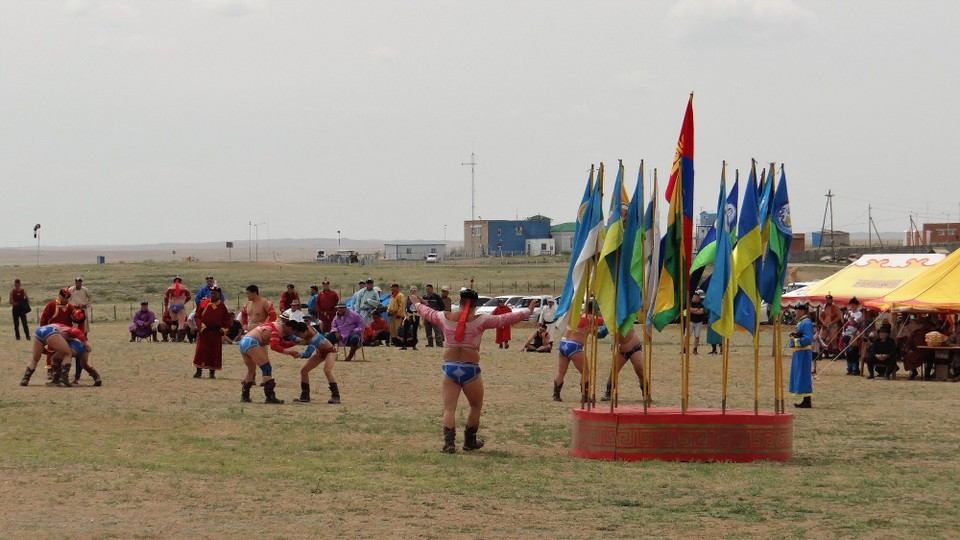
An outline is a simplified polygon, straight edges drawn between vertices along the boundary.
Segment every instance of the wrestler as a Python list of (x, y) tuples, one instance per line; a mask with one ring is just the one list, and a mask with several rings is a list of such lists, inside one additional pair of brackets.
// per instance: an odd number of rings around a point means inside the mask
[(241, 310), (241, 323), (246, 331), (250, 331), (262, 324), (277, 321), (277, 312), (270, 301), (260, 296), (258, 286), (251, 284), (246, 289), (246, 294), (248, 301)]
[(457, 404), (461, 393), (465, 394), (470, 407), (465, 426), (463, 451), (471, 451), (484, 447), (484, 441), (477, 438), (484, 393), (481, 371), (479, 366), (480, 356), (479, 348), (484, 330), (512, 325), (529, 318), (538, 301), (534, 300), (527, 308), (516, 310), (509, 314), (499, 315), (475, 314), (479, 295), (471, 289), (462, 289), (460, 295), (461, 310), (456, 313), (437, 311), (422, 303), (420, 296), (412, 295), (412, 300), (419, 314), (432, 324), (441, 328), (444, 334), (442, 391), (444, 444), (442, 449), (443, 453), (455, 453), (456, 426), (455, 421)]
[[(562, 402), (560, 393), (564, 383), (564, 378), (571, 362), (581, 375), (583, 371), (583, 362), (585, 357), (584, 346), (588, 333), (592, 330), (598, 333), (598, 337), (603, 337), (599, 329), (603, 324), (603, 319), (593, 314), (593, 302), (587, 302), (585, 312), (581, 316), (576, 329), (565, 329), (558, 348), (558, 373), (554, 380), (553, 401)], [(585, 393), (586, 389), (582, 387), (581, 392)]]
[(296, 358), (300, 358), (300, 353), (291, 349), (295, 342), (288, 340), (296, 332), (304, 332), (307, 328), (303, 322), (282, 318), (275, 321), (262, 324), (247, 332), (238, 344), (247, 372), (242, 382), (241, 402), (251, 402), (250, 390), (255, 384), (257, 366), (262, 370), (262, 383), (266, 404), (281, 404), (285, 401), (277, 399), (275, 392), (276, 383), (272, 375), (272, 368), (265, 345), (277, 352)]
[(190, 291), (181, 285), (182, 280), (179, 276), (173, 277), (173, 284), (165, 290), (163, 297), (163, 308), (170, 311), (172, 317), (176, 320), (178, 329), (175, 341), (179, 342), (183, 342), (186, 335), (186, 328), (187, 312), (185, 308), (187, 302), (191, 301), (191, 296)]
[[(33, 355), (24, 372), (20, 385), (27, 386), (31, 377), (35, 371), (41, 356), (44, 352), (44, 347), (47, 347), (53, 351), (52, 361), (53, 365), (53, 377), (51, 385), (70, 387), (70, 359), (74, 353), (67, 342), (67, 339), (76, 339), (82, 342), (86, 342), (86, 336), (82, 331), (63, 324), (54, 323), (47, 325), (41, 326), (35, 330), (33, 344)], [(62, 369), (65, 358), (66, 360), (66, 369)]]
[[(81, 368), (86, 371), (94, 380), (93, 386), (97, 387), (102, 386), (102, 378), (95, 368), (89, 362), (89, 356), (92, 351), (89, 340), (85, 342), (75, 338), (68, 339), (68, 344), (73, 351), (77, 361), (78, 370)], [(74, 385), (79, 385), (79, 376), (76, 376), (73, 382)], [(66, 367), (69, 369), (69, 365)]]
[(322, 363), (324, 374), (328, 382), (331, 396), (327, 404), (340, 404), (340, 395), (337, 382), (333, 374), (333, 369), (337, 354), (337, 348), (325, 337), (317, 323), (307, 325), (306, 330), (300, 336), (308, 345), (305, 351), (300, 354), (300, 359), (307, 359), (300, 371), (301, 381), (301, 394), (299, 398), (295, 398), (293, 402), (310, 403), (310, 384), (309, 373)]
[[(644, 389), (642, 341), (640, 336), (635, 332), (632, 326), (625, 335), (621, 337), (619, 345), (619, 350), (617, 370), (618, 374), (628, 361), (632, 364), (634, 371), (638, 378), (642, 396)], [(611, 388), (612, 384), (610, 378), (607, 379), (606, 389), (601, 401), (610, 401), (611, 397)]]
[[(57, 323), (68, 327), (73, 325), (72, 316), (74, 312), (74, 307), (70, 302), (71, 294), (67, 288), (64, 288), (59, 291), (58, 297), (46, 304), (40, 316), (39, 325), (42, 326)], [(52, 380), (53, 373), (51, 361), (48, 355), (47, 362), (47, 376), (48, 380)]]
[(201, 378), (203, 369), (209, 370), (209, 379), (215, 379), (215, 371), (222, 369), (222, 356), (223, 336), (233, 321), (226, 307), (221, 300), (221, 291), (219, 287), (215, 286), (209, 290), (209, 299), (203, 300), (197, 310), (194, 320), (198, 327), (198, 333), (193, 364), (196, 369), (194, 378)]

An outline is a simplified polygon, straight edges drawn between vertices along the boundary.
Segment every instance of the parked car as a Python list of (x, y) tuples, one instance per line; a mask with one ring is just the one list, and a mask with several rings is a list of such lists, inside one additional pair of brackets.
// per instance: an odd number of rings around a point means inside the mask
[(498, 306), (498, 300), (503, 299), (507, 305), (511, 308), (524, 298), (522, 295), (501, 295), (490, 299), (486, 304), (480, 304), (476, 312), (479, 314), (490, 314)]
[[(480, 295), (478, 297), (478, 305), (481, 306), (490, 301), (492, 298), (488, 296)], [(460, 307), (459, 297), (451, 305), (451, 311), (458, 311)]]
[(552, 295), (534, 295), (523, 297), (513, 309), (520, 309), (528, 307), (533, 299), (539, 299), (538, 305), (533, 310), (533, 314), (526, 320), (531, 321), (538, 321), (541, 312), (548, 299), (553, 299), (556, 301)]
[(438, 261), (438, 257), (436, 254), (430, 253), (432, 254), (428, 254), (425, 258), (425, 263), (431, 264), (432, 263), (437, 263)]

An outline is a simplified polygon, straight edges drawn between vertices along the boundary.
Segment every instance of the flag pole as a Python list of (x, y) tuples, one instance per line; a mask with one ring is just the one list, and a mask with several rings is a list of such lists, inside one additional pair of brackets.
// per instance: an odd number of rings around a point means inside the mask
[(722, 414), (725, 414), (726, 410), (728, 378), (729, 344), (729, 338), (723, 337), (721, 342), (722, 368), (722, 395), (721, 406)]
[[(588, 273), (587, 300), (591, 313), (588, 327), (590, 334), (588, 338), (592, 346), (589, 354), (585, 355), (585, 363), (581, 378), (586, 384), (581, 383), (581, 407), (590, 411), (595, 403), (596, 377), (598, 338), (596, 334), (597, 326), (596, 308), (594, 300), (594, 290), (600, 250), (600, 238), (599, 233), (595, 239), (595, 247), (592, 259), (592, 270)], [(597, 179), (597, 187), (601, 202), (603, 195), (603, 178), (604, 166), (602, 162), (598, 166)]]

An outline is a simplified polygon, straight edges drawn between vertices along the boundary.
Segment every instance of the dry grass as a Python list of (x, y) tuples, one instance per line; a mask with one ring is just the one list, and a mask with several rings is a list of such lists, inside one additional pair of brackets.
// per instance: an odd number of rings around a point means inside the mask
[[(313, 374), (316, 404), (295, 405), (299, 362), (274, 356), (282, 407), (238, 402), (242, 368), (236, 348), (225, 350), (225, 370), (217, 380), (192, 380), (192, 347), (180, 344), (129, 343), (124, 323), (99, 323), (93, 331), (94, 363), (105, 377), (104, 387), (45, 388), (39, 373), (28, 388), (16, 386), (30, 344), (14, 341), (8, 328), (0, 337), (7, 359), (6, 382), (0, 384), (0, 537), (219, 537), (236, 534), (281, 538), (332, 535), (378, 537), (687, 537), (704, 535), (750, 537), (957, 537), (960, 434), (956, 428), (960, 384), (904, 381), (871, 381), (842, 375), (842, 367), (821, 365), (822, 376), (815, 384), (814, 408), (795, 416), (794, 459), (788, 463), (710, 464), (600, 462), (569, 457), (570, 403), (556, 404), (549, 399), (556, 357), (491, 348), (492, 335), (485, 341), (483, 365), (487, 394), (481, 433), (488, 446), (475, 454), (440, 455), (439, 350), (367, 349), (367, 362), (337, 363), (343, 405), (327, 405), (322, 373)], [(676, 329), (669, 329), (658, 341), (654, 376), (657, 406), (680, 403)], [(719, 402), (719, 360), (703, 354), (693, 358), (692, 406), (716, 406)], [(738, 336), (732, 362), (731, 407), (752, 407), (752, 353), (744, 336)], [(115, 283), (118, 290), (146, 274), (148, 269), (107, 265), (95, 289)], [(383, 277), (441, 281), (443, 269), (382, 269)], [(283, 267), (253, 278), (279, 287), (295, 270)], [(622, 403), (637, 404), (640, 397), (627, 368)], [(761, 378), (769, 407), (770, 362), (764, 358)], [(258, 274), (258, 269), (213, 268), (218, 275)], [(544, 268), (516, 267), (507, 269), (522, 280)], [(574, 399), (575, 376), (569, 373), (565, 397)], [(495, 268), (466, 268), (471, 273), (496, 272)], [(770, 334), (761, 341), (768, 352)]]

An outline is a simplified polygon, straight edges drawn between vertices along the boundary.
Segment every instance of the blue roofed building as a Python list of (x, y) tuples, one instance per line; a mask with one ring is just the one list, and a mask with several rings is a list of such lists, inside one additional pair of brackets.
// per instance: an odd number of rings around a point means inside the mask
[(536, 215), (523, 220), (469, 220), (464, 222), (464, 252), (466, 256), (475, 257), (481, 257), (490, 255), (499, 256), (514, 256), (527, 254), (527, 240), (551, 239), (551, 221), (549, 217)]

